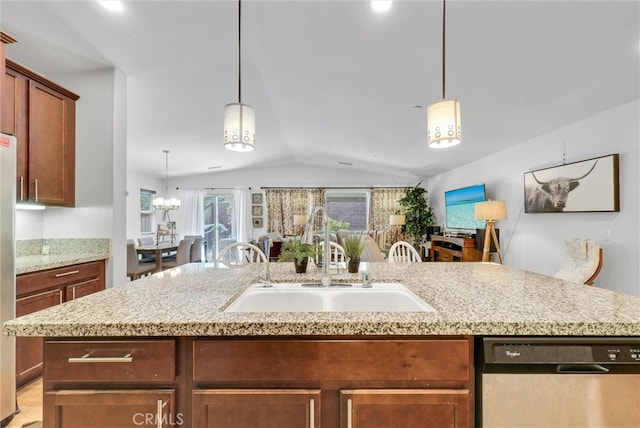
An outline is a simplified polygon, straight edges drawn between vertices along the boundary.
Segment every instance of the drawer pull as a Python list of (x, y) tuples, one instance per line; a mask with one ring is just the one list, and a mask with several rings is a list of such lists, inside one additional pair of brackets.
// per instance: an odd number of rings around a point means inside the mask
[(347, 428), (352, 428), (352, 401), (351, 399), (347, 399)]
[(38, 197), (38, 180), (36, 177), (35, 182), (35, 202), (39, 202)]
[(315, 428), (315, 424), (314, 422), (315, 418), (314, 399), (310, 399), (309, 426), (309, 428)]
[(85, 354), (81, 357), (72, 357), (68, 358), (68, 363), (129, 363), (133, 362), (133, 356), (129, 353), (121, 357), (91, 357), (90, 354)]
[(74, 270), (76, 271), (71, 271), (57, 274), (54, 276), (58, 277), (62, 277), (79, 273), (79, 270)]
[(20, 190), (20, 201), (24, 201), (24, 176), (21, 176), (19, 182), (20, 180), (20, 186), (19, 184)]
[(163, 426), (163, 403), (161, 399), (160, 398), (157, 402), (157, 417), (156, 415), (157, 421), (157, 428), (162, 428)]

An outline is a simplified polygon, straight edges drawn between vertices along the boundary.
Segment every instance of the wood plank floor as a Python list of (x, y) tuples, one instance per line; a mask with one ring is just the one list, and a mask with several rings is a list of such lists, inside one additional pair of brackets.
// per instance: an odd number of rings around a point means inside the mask
[(6, 428), (36, 428), (41, 426), (40, 421), (42, 421), (42, 378), (40, 378), (18, 390), (17, 395), (18, 404), (20, 411)]

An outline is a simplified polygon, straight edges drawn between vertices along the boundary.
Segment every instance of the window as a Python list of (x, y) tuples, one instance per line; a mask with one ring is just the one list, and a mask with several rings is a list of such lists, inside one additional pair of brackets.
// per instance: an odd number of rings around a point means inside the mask
[(368, 201), (369, 191), (356, 189), (352, 190), (326, 190), (326, 201), (327, 213), (332, 221), (331, 227), (332, 231), (342, 230), (363, 231), (368, 229)]
[(140, 230), (141, 234), (145, 234), (154, 233), (154, 222), (153, 209), (152, 202), (155, 196), (156, 192), (151, 190), (140, 189)]

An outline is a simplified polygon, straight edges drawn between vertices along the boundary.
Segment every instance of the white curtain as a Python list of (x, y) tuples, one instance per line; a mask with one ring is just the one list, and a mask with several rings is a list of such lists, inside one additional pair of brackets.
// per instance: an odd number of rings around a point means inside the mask
[(203, 236), (204, 230), (204, 208), (203, 204), (204, 190), (182, 189), (180, 191), (181, 206), (180, 209), (181, 226), (182, 230), (180, 231), (182, 235), (198, 235)]
[(247, 242), (251, 240), (253, 234), (251, 216), (251, 208), (250, 191), (247, 189), (234, 190), (234, 208), (237, 218), (237, 242)]

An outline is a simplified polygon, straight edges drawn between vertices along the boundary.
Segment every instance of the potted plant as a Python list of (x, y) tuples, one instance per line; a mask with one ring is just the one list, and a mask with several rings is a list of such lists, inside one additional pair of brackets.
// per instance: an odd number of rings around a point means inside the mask
[(298, 239), (294, 239), (283, 244), (278, 260), (279, 262), (294, 261), (296, 273), (305, 273), (309, 257), (314, 257), (316, 253), (314, 246), (304, 243)]
[(359, 234), (351, 234), (346, 236), (343, 243), (345, 255), (348, 259), (348, 273), (357, 273), (359, 268), (360, 260), (362, 252), (364, 249), (364, 244)]
[(398, 201), (402, 207), (402, 214), (404, 214), (406, 219), (406, 223), (403, 227), (403, 232), (409, 235), (412, 244), (415, 248), (419, 248), (423, 247), (427, 240), (428, 228), (434, 225), (436, 220), (432, 207), (428, 206), (427, 189), (420, 187), (421, 182), (414, 187), (405, 189), (405, 196)]

